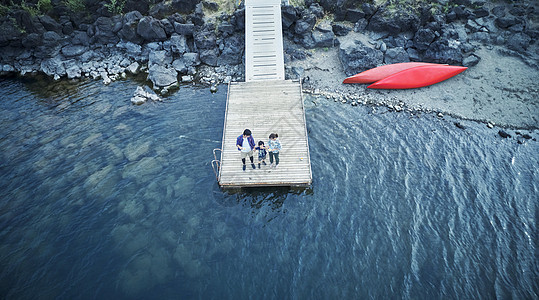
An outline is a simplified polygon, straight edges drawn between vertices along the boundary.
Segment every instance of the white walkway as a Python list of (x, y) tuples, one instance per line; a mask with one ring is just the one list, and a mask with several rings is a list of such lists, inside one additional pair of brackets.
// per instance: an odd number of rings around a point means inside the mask
[(245, 32), (246, 82), (264, 80), (285, 80), (284, 68), (283, 45), (280, 0), (245, 0), (245, 6), (246, 10), (245, 14), (246, 20), (245, 26), (246, 26)]

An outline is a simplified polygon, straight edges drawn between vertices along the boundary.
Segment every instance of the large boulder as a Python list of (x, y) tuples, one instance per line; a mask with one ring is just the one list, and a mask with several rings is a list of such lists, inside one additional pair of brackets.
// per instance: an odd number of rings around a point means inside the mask
[(422, 28), (417, 31), (414, 37), (414, 41), (415, 47), (416, 48), (421, 51), (428, 49), (430, 45), (434, 40), (436, 36), (433, 30), (426, 28)]
[(194, 32), (195, 32), (195, 25), (191, 23), (186, 23), (186, 24), (175, 22), (173, 23), (175, 30), (175, 32), (180, 35), (185, 36), (193, 36)]
[(161, 41), (166, 40), (167, 36), (163, 26), (160, 21), (150, 16), (148, 16), (141, 19), (138, 24), (137, 29), (137, 33), (145, 40), (150, 42)]
[(319, 48), (324, 47), (333, 47), (334, 45), (335, 36), (332, 31), (326, 32), (328, 31), (324, 31), (316, 30), (312, 33), (312, 37), (314, 44), (314, 46)]
[(217, 38), (213, 29), (214, 28), (207, 27), (199, 31), (196, 31), (194, 35), (194, 41), (197, 48), (198, 49), (215, 49), (217, 44)]
[(294, 29), (295, 34), (300, 35), (300, 36), (305, 34), (308, 32), (312, 31), (313, 28), (316, 23), (316, 18), (314, 15), (310, 14), (303, 17), (299, 20), (296, 23)]
[(99, 17), (94, 24), (95, 26), (95, 34), (93, 40), (101, 44), (113, 44), (118, 43), (119, 39), (113, 31), (114, 24), (111, 18), (105, 17)]
[(185, 53), (189, 51), (189, 48), (185, 36), (181, 35), (174, 34), (170, 37), (171, 38), (163, 43), (165, 48), (170, 48), (170, 51), (175, 54), (181, 54)]
[(243, 31), (245, 28), (245, 8), (239, 8), (241, 9), (236, 9), (236, 10), (230, 19), (231, 24), (233, 24), (238, 31)]
[(154, 88), (170, 87), (178, 84), (177, 72), (174, 68), (170, 68), (162, 66), (155, 64), (150, 67), (149, 70), (148, 79), (152, 81)]
[(194, 70), (194, 67), (199, 65), (200, 64), (199, 55), (198, 53), (185, 53), (183, 56), (173, 61), (172, 65), (176, 70), (177, 71), (182, 74), (187, 74), (190, 70)]
[(339, 55), (340, 60), (344, 68), (345, 73), (349, 76), (358, 73), (367, 69), (373, 68), (379, 65), (383, 62), (383, 54), (381, 51), (368, 47), (358, 40), (345, 40), (340, 44)]
[(28, 11), (20, 9), (22, 10), (17, 10), (13, 11), (10, 15), (17, 23), (19, 28), (23, 29), (27, 33), (42, 33), (46, 31), (43, 26), (37, 17), (33, 17)]
[(445, 41), (439, 40), (432, 43), (427, 50), (423, 53), (423, 59), (428, 62), (432, 62), (445, 64), (458, 65), (462, 65), (463, 57), (461, 49), (459, 47), (460, 44), (454, 41)]
[(201, 1), (199, 0), (173, 0), (172, 3), (172, 7), (176, 9), (179, 13), (186, 14), (192, 13), (195, 9), (197, 4)]
[(282, 6), (281, 10), (282, 24), (283, 29), (287, 29), (298, 20), (297, 12), (295, 7), (290, 5), (284, 5), (286, 6)]
[(412, 31), (416, 31), (420, 23), (419, 17), (415, 14), (404, 10), (390, 11), (381, 7), (372, 17), (369, 22), (367, 29), (372, 31), (379, 32), (387, 32), (394, 35), (401, 32)]
[(149, 12), (149, 1), (131, 0), (127, 0), (125, 3), (124, 7), (124, 11), (136, 11), (140, 13), (140, 14), (147, 15)]
[(82, 54), (88, 50), (88, 47), (81, 45), (66, 45), (61, 49), (61, 53), (66, 57), (74, 57), (78, 56)]
[(73, 45), (80, 45), (89, 46), (90, 42), (90, 38), (86, 32), (82, 31), (74, 31), (71, 36), (71, 42), (69, 42)]
[(200, 58), (201, 62), (207, 65), (212, 66), (218, 66), (218, 59), (219, 53), (217, 49), (204, 49), (200, 51)]
[(172, 62), (172, 56), (167, 51), (163, 50), (159, 51), (154, 51), (150, 52), (148, 64), (150, 67), (154, 65), (159, 65), (163, 66), (170, 65)]
[(41, 64), (40, 68), (42, 72), (49, 76), (56, 76), (54, 77), (62, 76), (66, 74), (66, 70), (64, 64), (64, 63), (61, 59), (57, 57), (52, 57), (54, 58), (47, 59), (42, 61)]
[(30, 33), (22, 39), (22, 45), (26, 48), (28, 49), (32, 49), (43, 44), (43, 40), (42, 35), (35, 33)]
[(387, 64), (399, 63), (404, 62), (409, 62), (410, 60), (408, 53), (406, 51), (403, 47), (397, 47), (395, 48), (391, 48), (389, 49), (385, 52), (384, 61)]
[(38, 17), (43, 27), (48, 31), (54, 31), (58, 33), (61, 32), (62, 28), (62, 26), (52, 18), (50, 16), (46, 15), (43, 15)]
[(500, 17), (495, 20), (495, 22), (496, 26), (502, 29), (506, 29), (516, 24), (520, 23), (521, 22), (517, 19), (513, 17)]
[(0, 26), (0, 46), (6, 46), (11, 42), (17, 40), (22, 36), (22, 32), (17, 27), (14, 22), (8, 19), (8, 20), (4, 21)]
[(123, 24), (117, 35), (124, 41), (129, 41), (135, 43), (142, 43), (142, 38), (137, 33), (137, 25), (140, 20), (143, 17), (139, 11), (135, 10), (128, 13), (124, 15), (123, 20)]
[(335, 35), (338, 36), (344, 36), (348, 34), (353, 29), (350, 25), (341, 23), (335, 23), (334, 25), (333, 23), (332, 29)]
[(37, 48), (35, 52), (35, 56), (39, 58), (47, 58), (54, 57), (59, 54), (61, 49), (63, 45), (63, 41), (62, 37), (53, 31), (48, 31), (43, 34), (43, 44)]
[(356, 9), (349, 9), (346, 11), (345, 20), (354, 23), (358, 22), (359, 20), (365, 18), (365, 14), (366, 15), (362, 10)]
[(222, 44), (223, 48), (219, 57), (218, 62), (219, 65), (237, 65), (243, 63), (244, 38), (236, 35), (235, 36), (231, 36), (224, 40)]
[(514, 50), (518, 52), (525, 52), (530, 44), (532, 40), (529, 36), (523, 33), (517, 33), (509, 36), (507, 40), (507, 46), (509, 49)]

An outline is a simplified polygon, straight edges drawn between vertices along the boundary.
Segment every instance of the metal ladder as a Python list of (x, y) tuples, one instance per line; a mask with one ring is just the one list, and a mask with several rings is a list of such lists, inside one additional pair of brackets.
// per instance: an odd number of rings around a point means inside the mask
[(218, 148), (214, 148), (213, 151), (214, 160), (211, 161), (211, 165), (217, 180), (219, 183), (220, 177), (220, 173), (221, 161), (218, 159), (217, 158), (216, 151), (220, 151), (222, 154), (222, 149)]

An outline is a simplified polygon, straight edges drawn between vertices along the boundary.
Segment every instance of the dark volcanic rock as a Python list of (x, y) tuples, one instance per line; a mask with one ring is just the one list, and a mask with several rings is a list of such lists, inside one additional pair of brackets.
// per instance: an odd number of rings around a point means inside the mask
[(25, 48), (30, 49), (34, 48), (43, 44), (43, 42), (42, 35), (35, 33), (30, 33), (22, 39), (22, 44)]
[(423, 55), (424, 60), (428, 62), (434, 62), (438, 63), (458, 65), (462, 64), (463, 58), (462, 52), (459, 48), (454, 45), (450, 46), (447, 41), (434, 41), (430, 46)]
[(39, 20), (43, 26), (47, 31), (51, 31), (60, 32), (62, 28), (60, 24), (54, 20), (54, 19), (47, 15), (41, 15), (43, 16), (39, 16)]
[(221, 36), (225, 37), (229, 36), (233, 34), (235, 30), (235, 28), (233, 25), (226, 21), (224, 21), (218, 26), (219, 32), (221, 35)]
[(415, 48), (416, 48), (421, 51), (424, 50), (428, 49), (430, 45), (434, 40), (436, 36), (433, 30), (424, 28), (423, 29), (419, 29), (416, 33), (414, 37)]
[(505, 15), (505, 6), (501, 5), (503, 6), (497, 6), (492, 9), (491, 12), (494, 16), (499, 17), (504, 17)]
[(353, 28), (345, 24), (335, 23), (337, 24), (333, 24), (332, 29), (335, 35), (338, 36), (344, 36), (348, 34)]
[(165, 48), (169, 47), (172, 52), (176, 54), (182, 54), (188, 52), (189, 50), (185, 36), (181, 35), (174, 34), (170, 37), (171, 38), (163, 43)]
[(139, 21), (137, 28), (137, 33), (145, 40), (150, 42), (157, 41), (164, 41), (167, 37), (166, 33), (160, 21), (152, 17), (144, 17)]
[(283, 29), (287, 29), (298, 20), (298, 18), (296, 8), (290, 5), (284, 5), (286, 6), (282, 6), (281, 10), (282, 22)]
[(39, 22), (38, 18), (33, 18), (30, 13), (24, 10), (18, 10), (11, 13), (12, 18), (14, 18), (19, 27), (23, 29), (27, 33), (41, 33), (45, 32), (43, 25)]
[(307, 15), (302, 18), (296, 22), (294, 29), (295, 34), (300, 35), (300, 36), (307, 33), (308, 32), (312, 31), (313, 28), (316, 22), (316, 17), (312, 15)]
[(105, 17), (99, 17), (94, 24), (95, 26), (95, 33), (94, 37), (95, 41), (102, 44), (106, 44), (117, 43), (119, 39), (113, 31), (113, 22), (111, 18)]
[(203, 1), (202, 3), (204, 8), (205, 8), (212, 11), (217, 11), (219, 9), (219, 5), (217, 3), (209, 1)]
[(127, 12), (136, 11), (140, 13), (140, 14), (147, 15), (149, 12), (149, 2), (145, 1), (135, 0), (127, 0), (125, 3), (124, 7), (124, 11), (129, 11)]
[(469, 56), (463, 60), (462, 64), (466, 67), (472, 67), (478, 64), (481, 59), (477, 56), (475, 55), (471, 55)]
[(119, 30), (118, 35), (122, 40), (129, 41), (135, 43), (139, 43), (143, 40), (141, 36), (137, 34), (137, 27), (135, 23), (129, 24), (131, 23), (124, 23), (120, 31)]
[(195, 9), (197, 4), (201, 1), (199, 0), (173, 0), (172, 3), (172, 7), (176, 9), (179, 13), (186, 14), (192, 13)]
[(385, 52), (384, 61), (387, 64), (399, 63), (404, 62), (409, 62), (410, 60), (409, 56), (405, 49), (401, 47), (397, 47), (395, 48), (391, 48), (389, 49)]
[(198, 49), (214, 49), (216, 46), (217, 36), (216, 38), (215, 32), (212, 28), (208, 26), (202, 30), (198, 31), (195, 32), (194, 37), (195, 44)]
[(512, 17), (500, 17), (495, 20), (496, 27), (497, 25), (499, 28), (506, 29), (518, 23), (517, 19)]
[(361, 19), (365, 18), (365, 14), (362, 10), (354, 9), (348, 9), (346, 12), (345, 20), (348, 21), (355, 23)]
[(364, 45), (361, 41), (345, 40), (340, 44), (339, 57), (342, 64), (344, 68), (345, 72), (348, 76), (353, 75), (361, 71), (372, 68), (377, 66), (383, 62), (383, 54), (381, 51), (373, 49)]
[(514, 50), (518, 52), (523, 52), (527, 49), (531, 42), (531, 38), (527, 35), (523, 33), (517, 33), (509, 36), (507, 40), (507, 47), (512, 50)]
[(195, 25), (191, 23), (185, 24), (175, 22), (174, 25), (175, 30), (178, 34), (186, 36), (191, 36), (194, 34), (195, 30)]
[(158, 65), (154, 65), (149, 68), (148, 79), (152, 81), (154, 87), (168, 87), (174, 85), (178, 83), (177, 78), (177, 71), (173, 68), (169, 68)]
[(43, 34), (43, 42), (42, 46), (37, 47), (35, 52), (35, 56), (39, 58), (47, 58), (54, 57), (58, 55), (62, 46), (62, 37), (53, 31), (48, 31)]
[(236, 28), (237, 31), (243, 31), (245, 28), (245, 9), (243, 8), (239, 9), (237, 9), (232, 16), (230, 20), (231, 24), (233, 24)]
[(14, 41), (18, 39), (22, 36), (21, 32), (11, 20), (5, 20), (0, 26), (0, 46), (6, 46), (12, 41)]
[(88, 50), (88, 47), (80, 45), (65, 45), (61, 50), (62, 54), (66, 57), (73, 57), (78, 56), (82, 54)]
[(219, 54), (217, 49), (204, 49), (200, 51), (200, 58), (201, 62), (207, 65), (212, 66), (218, 66), (218, 56)]
[(223, 65), (237, 65), (243, 63), (244, 40), (242, 36), (234, 35), (236, 36), (231, 36), (225, 39), (222, 43), (223, 48), (220, 55), (218, 59), (218, 64), (222, 66)]
[(312, 33), (312, 37), (314, 44), (315, 47), (333, 47), (334, 45), (334, 41), (335, 37), (333, 33), (334, 32), (324, 32), (317, 30)]
[(502, 130), (499, 130), (498, 134), (503, 138), (511, 138), (512, 136), (508, 133)]
[(476, 18), (480, 18), (488, 16), (489, 14), (488, 10), (484, 8), (478, 8), (473, 11), (473, 17)]
[(150, 67), (155, 65), (166, 66), (170, 65), (172, 62), (172, 57), (168, 51), (164, 50), (160, 50), (158, 51), (154, 51), (150, 52), (149, 57), (148, 64)]
[(372, 17), (366, 29), (377, 32), (388, 32), (392, 34), (397, 34), (401, 32), (412, 31), (416, 31), (420, 23), (419, 17), (415, 14), (403, 12), (398, 11), (393, 13), (389, 12), (384, 9), (380, 8)]

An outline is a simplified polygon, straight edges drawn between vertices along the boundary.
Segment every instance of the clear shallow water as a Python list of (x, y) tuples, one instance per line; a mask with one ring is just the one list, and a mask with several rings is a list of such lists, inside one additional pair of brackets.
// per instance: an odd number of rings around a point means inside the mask
[(128, 102), (138, 83), (131, 81), (116, 82), (106, 87), (99, 82), (72, 84), (31, 81), (1, 80), (0, 89), (4, 96), (0, 104), (0, 296), (11, 299), (52, 298), (66, 299), (79, 298), (216, 298), (323, 299), (354, 298), (538, 298), (537, 240), (539, 144), (531, 140), (522, 145), (497, 137), (497, 131), (473, 122), (460, 121), (467, 129), (457, 129), (451, 119), (441, 120), (429, 114), (419, 117), (368, 107), (352, 107), (314, 98), (305, 99), (314, 182), (308, 190), (268, 189), (228, 192), (219, 191), (209, 163), (212, 149), (220, 146), (227, 88), (223, 87), (214, 95), (206, 89), (184, 87), (161, 103), (149, 103), (135, 108)]

